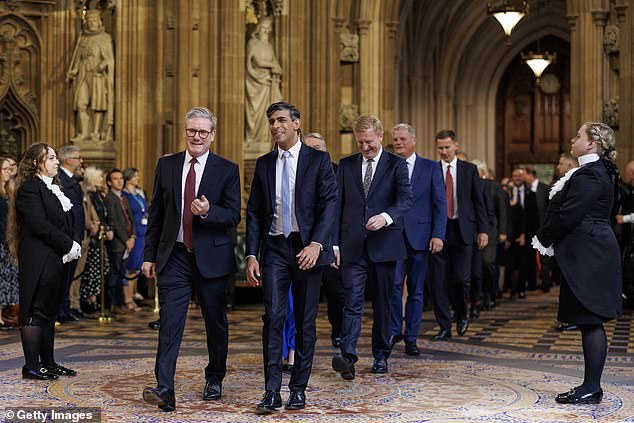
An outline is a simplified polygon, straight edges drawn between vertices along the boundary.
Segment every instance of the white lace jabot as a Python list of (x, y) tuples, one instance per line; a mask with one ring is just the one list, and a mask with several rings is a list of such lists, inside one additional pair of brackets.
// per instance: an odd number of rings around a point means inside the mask
[(56, 196), (62, 206), (65, 213), (72, 208), (72, 203), (68, 197), (66, 197), (57, 184), (53, 184), (53, 178), (43, 175), (38, 175), (45, 184), (48, 189)]

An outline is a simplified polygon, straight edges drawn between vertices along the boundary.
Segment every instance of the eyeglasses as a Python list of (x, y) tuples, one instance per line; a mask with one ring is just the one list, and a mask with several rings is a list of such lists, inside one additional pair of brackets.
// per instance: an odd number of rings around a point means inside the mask
[(195, 137), (197, 133), (198, 133), (201, 139), (206, 139), (211, 133), (211, 131), (205, 130), (204, 129), (200, 130), (195, 129), (191, 128), (185, 128), (186, 135), (189, 137)]
[(82, 157), (69, 157), (66, 159), (70, 159), (68, 160), (73, 159), (78, 160), (82, 160)]

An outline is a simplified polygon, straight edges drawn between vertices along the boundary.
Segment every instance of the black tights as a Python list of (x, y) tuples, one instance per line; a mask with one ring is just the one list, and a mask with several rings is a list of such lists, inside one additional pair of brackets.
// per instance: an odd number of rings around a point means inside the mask
[(582, 335), (582, 342), (584, 358), (584, 379), (583, 383), (579, 388), (583, 394), (597, 391), (600, 387), (600, 382), (606, 359), (607, 353), (607, 339), (603, 324), (597, 324), (593, 325), (579, 325)]
[(55, 363), (54, 356), (54, 325), (47, 326), (27, 325), (21, 328), (21, 336), (23, 349), (26, 363), (26, 367), (32, 370), (38, 370), (43, 365), (52, 365)]

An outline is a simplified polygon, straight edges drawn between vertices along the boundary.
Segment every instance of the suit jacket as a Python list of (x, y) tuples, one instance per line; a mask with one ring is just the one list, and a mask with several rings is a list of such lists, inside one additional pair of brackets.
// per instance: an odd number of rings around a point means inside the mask
[[(324, 249), (321, 253), (316, 265), (328, 265), (334, 261), (331, 243), (331, 235), (336, 215), (337, 188), (329, 154), (302, 144), (298, 158), (295, 185), (295, 214), (302, 243), (304, 247), (314, 241), (320, 243)], [(272, 152), (266, 154), (257, 159), (247, 207), (246, 256), (263, 254), (266, 249), (267, 235), (270, 231), (275, 211), (276, 165), (279, 150), (275, 148)]]
[(404, 214), (403, 221), (405, 237), (413, 249), (419, 251), (429, 250), (429, 242), (432, 237), (444, 240), (445, 236), (447, 219), (447, 211), (445, 189), (441, 170), (436, 162), (417, 156), (410, 181), (412, 193), (412, 207)]
[[(56, 196), (48, 189), (43, 181), (38, 179), (24, 181), (18, 189), (16, 196), (16, 210), (22, 222), (20, 237), (19, 257), (20, 305), (19, 318), (23, 325), (29, 313), (31, 304), (41, 282), (45, 283), (59, 284), (59, 289), (63, 289), (63, 282), (66, 276), (64, 267), (62, 263), (62, 257), (70, 251), (73, 244), (73, 228), (71, 211), (65, 212)], [(48, 285), (44, 292), (51, 292)]]
[(539, 182), (535, 193), (536, 197), (536, 205), (540, 224), (542, 223), (547, 211), (549, 201), (549, 197), (550, 187), (542, 182)]
[[(211, 202), (208, 216), (204, 219), (199, 216), (193, 216), (192, 230), (194, 253), (198, 270), (204, 278), (215, 278), (235, 273), (237, 269), (233, 247), (231, 232), (240, 222), (240, 209), (241, 197), (239, 171), (236, 164), (210, 152), (205, 165), (196, 198), (204, 196)], [(156, 263), (156, 270), (159, 274), (165, 268), (176, 242), (181, 222), (182, 176), (186, 152), (181, 152), (160, 158), (157, 164), (152, 198), (149, 211), (148, 224), (145, 238), (144, 261)]]
[[(339, 163), (337, 178), (339, 189), (339, 218), (334, 243), (340, 247), (340, 255), (342, 262), (355, 262), (360, 258), (365, 243), (370, 261), (376, 262), (388, 262), (406, 258), (407, 254), (403, 237), (403, 223), (402, 218), (412, 205), (412, 195), (406, 162), (401, 158), (384, 150), (377, 164), (367, 198), (364, 199), (362, 179), (362, 157), (360, 153), (342, 159)], [(393, 219), (393, 223), (376, 231), (370, 231), (365, 228), (368, 218), (386, 212)]]
[[(119, 197), (111, 191), (106, 195), (104, 202), (107, 209), (111, 227), (114, 233), (114, 238), (108, 242), (109, 249), (113, 252), (122, 252), (125, 250), (127, 241), (131, 236), (136, 234), (136, 229), (130, 206), (123, 196)], [(123, 211), (122, 202), (125, 204), (127, 216), (130, 221), (131, 228), (131, 232), (128, 234), (126, 216)]]
[(495, 238), (500, 234), (508, 234), (508, 229), (507, 202), (506, 194), (502, 189), (497, 181), (487, 179), (483, 179), (482, 182), (484, 186), (486, 195), (484, 200), (487, 201), (487, 209), (489, 213), (489, 229), (488, 233), (490, 242), (496, 242)]
[[(456, 173), (457, 196), (458, 206), (458, 222), (462, 239), (465, 244), (470, 245), (476, 243), (476, 235), (480, 233), (488, 233), (488, 215), (484, 200), (482, 185), (482, 180), (478, 174), (476, 166), (468, 162), (457, 160)], [(442, 172), (442, 164), (439, 164)]]
[(551, 199), (544, 223), (536, 235), (541, 244), (546, 247), (553, 245), (557, 262), (565, 279), (578, 301), (595, 314), (608, 319), (617, 317), (622, 312), (622, 278), (620, 252), (619, 247), (609, 222), (614, 200), (614, 188), (602, 159), (583, 166), (572, 175), (561, 190)]
[(85, 231), (85, 225), (84, 198), (84, 193), (79, 183), (73, 177), (69, 177), (61, 168), (57, 175), (62, 185), (62, 189), (64, 193), (71, 201), (73, 205), (71, 212), (73, 216), (73, 239), (79, 242), (84, 239)]

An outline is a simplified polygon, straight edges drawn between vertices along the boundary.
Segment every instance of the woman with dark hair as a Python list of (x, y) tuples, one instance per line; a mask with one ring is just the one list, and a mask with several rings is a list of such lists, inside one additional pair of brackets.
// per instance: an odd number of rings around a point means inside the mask
[(123, 170), (123, 174), (125, 183), (125, 187), (122, 192), (130, 207), (136, 231), (136, 240), (134, 246), (130, 252), (127, 264), (128, 277), (129, 281), (127, 286), (124, 286), (124, 295), (127, 307), (135, 310), (139, 308), (134, 304), (134, 299), (143, 300), (143, 297), (137, 292), (137, 280), (143, 261), (143, 253), (145, 246), (145, 236), (148, 220), (148, 213), (149, 207), (144, 193), (142, 189), (139, 185), (139, 173), (137, 168), (130, 167)]
[(618, 172), (613, 162), (616, 156), (614, 132), (608, 125), (601, 123), (585, 122), (571, 141), (571, 154), (578, 159), (580, 167), (571, 169), (554, 184), (550, 192), (550, 202), (544, 222), (532, 241), (533, 246), (543, 254), (555, 257), (562, 273), (558, 320), (578, 326), (581, 331), (584, 360), (584, 379), (582, 384), (556, 397), (557, 402), (567, 404), (595, 404), (600, 402), (603, 396), (600, 381), (607, 355), (607, 340), (603, 323), (616, 318), (622, 313), (621, 284), (622, 277), (619, 247), (610, 225), (610, 218), (617, 187)]
[(10, 330), (15, 328), (10, 324), (9, 319), (3, 321), (2, 312), (6, 307), (15, 306), (18, 302), (18, 274), (17, 263), (14, 258), (9, 254), (6, 241), (7, 226), (9, 209), (9, 198), (12, 193), (12, 168), (10, 158), (6, 156), (0, 156), (0, 330)]
[(64, 297), (64, 284), (68, 271), (64, 264), (79, 258), (81, 254), (80, 244), (72, 238), (72, 217), (70, 213), (73, 204), (62, 192), (55, 178), (58, 172), (59, 163), (53, 148), (43, 143), (35, 143), (28, 148), (19, 164), (15, 200), (11, 204), (10, 227), (10, 251), (18, 257), (19, 267), (20, 320), (22, 344), (26, 362), (22, 370), (23, 379), (51, 380), (63, 376), (75, 376), (76, 372), (56, 363), (54, 357), (54, 325)]

